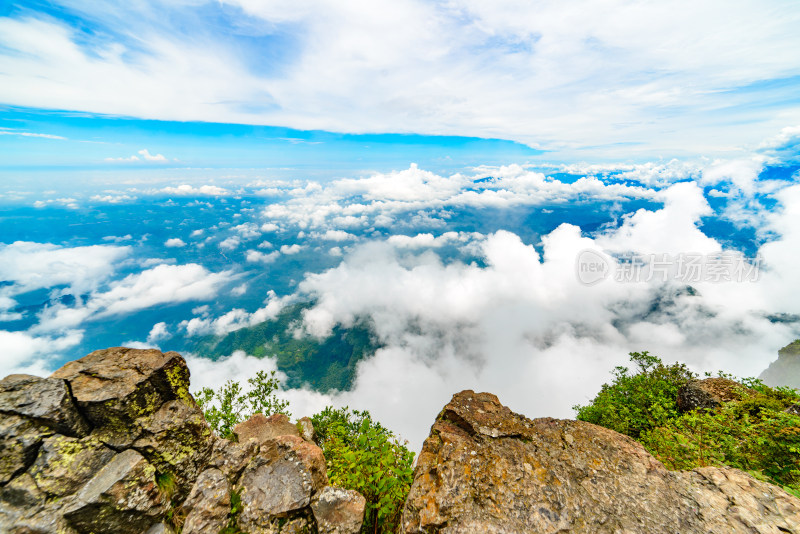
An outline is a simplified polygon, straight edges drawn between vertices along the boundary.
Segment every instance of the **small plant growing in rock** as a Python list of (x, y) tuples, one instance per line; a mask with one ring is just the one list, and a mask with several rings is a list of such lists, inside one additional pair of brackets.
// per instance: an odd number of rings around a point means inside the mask
[(223, 386), (216, 391), (207, 387), (194, 395), (197, 403), (203, 411), (206, 419), (213, 430), (222, 437), (228, 439), (234, 439), (233, 429), (235, 425), (247, 419), (255, 413), (261, 413), (267, 416), (280, 413), (290, 416), (288, 409), (288, 402), (279, 399), (275, 393), (279, 388), (280, 382), (273, 370), (269, 375), (264, 371), (258, 371), (256, 375), (248, 380), (249, 389), (245, 390), (240, 383), (232, 380), (227, 381)]

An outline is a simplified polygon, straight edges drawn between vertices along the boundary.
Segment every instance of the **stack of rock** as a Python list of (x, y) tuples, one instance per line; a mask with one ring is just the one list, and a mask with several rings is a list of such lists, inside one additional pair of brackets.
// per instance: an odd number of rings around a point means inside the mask
[(0, 531), (15, 534), (53, 533), (74, 534), (80, 533), (151, 534), (172, 532), (172, 525), (182, 525), (182, 534), (215, 533), (229, 526), (251, 534), (316, 532), (344, 534), (360, 532), (365, 502), (356, 492), (328, 486), (325, 462), (321, 449), (313, 442), (313, 427), (307, 419), (292, 425), (285, 416), (264, 417), (259, 414), (236, 427), (238, 442), (215, 437), (189, 392), (189, 371), (183, 358), (175, 352), (113, 348), (92, 353), (59, 369), (48, 378), (13, 374), (0, 381)]

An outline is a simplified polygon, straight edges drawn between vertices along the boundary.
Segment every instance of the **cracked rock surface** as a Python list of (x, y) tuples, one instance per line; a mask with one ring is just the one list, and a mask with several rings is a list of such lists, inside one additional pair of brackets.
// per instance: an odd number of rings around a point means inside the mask
[(493, 394), (464, 391), (455, 395), (440, 413), (418, 459), (414, 481), (403, 512), (401, 533), (551, 533), (564, 532), (594, 534), (617, 533), (709, 534), (800, 533), (800, 500), (771, 484), (761, 482), (736, 469), (708, 467), (685, 472), (670, 472), (637, 442), (613, 431), (585, 422), (545, 418), (531, 420), (510, 411)]

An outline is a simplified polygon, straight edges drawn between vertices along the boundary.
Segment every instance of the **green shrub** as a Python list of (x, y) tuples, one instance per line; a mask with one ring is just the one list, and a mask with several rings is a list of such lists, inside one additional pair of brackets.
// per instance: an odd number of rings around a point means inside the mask
[(694, 374), (683, 364), (664, 365), (661, 359), (646, 352), (630, 352), (630, 358), (638, 367), (638, 372), (632, 375), (627, 367), (619, 366), (612, 371), (614, 378), (611, 385), (605, 383), (595, 398), (586, 406), (573, 406), (577, 413), (576, 419), (593, 423), (636, 438), (642, 433), (662, 425), (679, 414), (676, 405), (677, 392), (679, 388), (694, 378)]
[(373, 420), (368, 412), (329, 407), (311, 418), (326, 459), (328, 477), (331, 484), (360, 492), (366, 499), (365, 519), (362, 528), (363, 533), (383, 533), (394, 532), (398, 526), (403, 506), (413, 480), (413, 464), (414, 454), (398, 441), (392, 432)]
[(760, 393), (740, 400), (726, 403), (717, 410), (689, 412), (641, 435), (640, 440), (647, 449), (670, 469), (691, 469), (696, 467), (725, 465), (741, 469), (776, 484), (800, 490), (800, 417), (785, 413), (776, 399)]
[(626, 367), (617, 367), (614, 371), (614, 382), (610, 385), (606, 384), (588, 406), (576, 406), (578, 419), (598, 424), (631, 436), (638, 440), (669, 469), (690, 469), (707, 466), (731, 466), (748, 472), (760, 479), (782, 486), (800, 497), (800, 417), (783, 412), (787, 407), (800, 401), (800, 393), (790, 388), (772, 388), (753, 378), (737, 380), (732, 376), (720, 373), (724, 377), (738, 381), (742, 386), (742, 399), (725, 403), (716, 410), (698, 410), (680, 414), (676, 406), (677, 389), (695, 376), (684, 366), (677, 364), (666, 366), (656, 357), (644, 353), (631, 353), (631, 360), (638, 364), (640, 372), (631, 375)]
[(194, 394), (197, 403), (203, 411), (206, 419), (213, 430), (220, 436), (227, 439), (234, 439), (233, 427), (256, 413), (261, 413), (267, 416), (280, 413), (290, 416), (288, 409), (288, 402), (278, 399), (275, 393), (279, 388), (279, 379), (275, 378), (275, 370), (268, 375), (265, 371), (258, 371), (256, 375), (248, 380), (251, 389), (245, 391), (239, 382), (228, 380), (217, 392), (210, 388), (205, 388)]

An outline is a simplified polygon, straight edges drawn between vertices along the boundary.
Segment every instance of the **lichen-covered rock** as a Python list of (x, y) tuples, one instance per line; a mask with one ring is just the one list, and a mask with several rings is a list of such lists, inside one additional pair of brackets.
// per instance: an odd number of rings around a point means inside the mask
[(358, 491), (331, 486), (327, 486), (312, 499), (311, 507), (316, 521), (319, 534), (358, 534), (361, 530), (364, 518), (366, 500)]
[(252, 438), (257, 440), (260, 446), (270, 440), (280, 436), (288, 435), (300, 437), (300, 432), (296, 424), (291, 423), (288, 417), (283, 414), (276, 414), (266, 417), (260, 413), (255, 413), (248, 420), (238, 424), (234, 428), (234, 432), (240, 442), (245, 442)]
[(69, 525), (77, 531), (86, 534), (98, 532), (113, 532), (117, 534), (141, 534), (160, 521), (167, 509), (167, 498), (158, 488), (155, 478), (155, 468), (150, 464), (136, 451), (129, 449), (114, 456), (74, 497), (74, 501), (64, 512), (64, 516)]
[(684, 412), (700, 409), (713, 409), (724, 403), (741, 399), (746, 388), (737, 382), (724, 378), (709, 378), (702, 380), (692, 381), (680, 388), (677, 395), (677, 406), (679, 411)]
[(223, 438), (216, 438), (214, 442), (212, 452), (208, 462), (208, 467), (213, 467), (219, 469), (226, 477), (231, 484), (235, 484), (244, 469), (259, 450), (259, 444), (255, 439), (249, 440), (243, 443), (239, 442), (233, 442)]
[(0, 381), (0, 414), (9, 415), (17, 415), (32, 419), (41, 425), (46, 426), (61, 434), (77, 437), (81, 437), (87, 434), (91, 429), (74, 404), (67, 383), (63, 380), (52, 378), (43, 378), (31, 375), (14, 374), (6, 377)]
[(540, 533), (564, 532), (602, 534), (629, 532), (700, 534), (727, 534), (800, 532), (800, 501), (776, 486), (761, 482), (735, 469), (704, 468), (690, 472), (670, 472), (631, 438), (585, 422), (548, 419), (529, 420), (501, 405), (495, 395), (465, 391), (455, 395), (439, 415), (418, 459), (413, 484), (405, 505), (400, 531), (406, 533), (431, 532)]
[(327, 485), (324, 456), (318, 447), (295, 436), (281, 436), (270, 441), (262, 447), (244, 470), (238, 484), (243, 508), (239, 518), (239, 524), (242, 530), (252, 533), (257, 532), (270, 532), (280, 523), (280, 519), (289, 518), (309, 505), (313, 495)]
[(162, 473), (170, 473), (175, 476), (179, 497), (187, 495), (194, 481), (205, 467), (213, 447), (213, 439), (211, 430), (204, 418), (202, 412), (195, 403), (180, 399), (175, 399), (165, 403), (153, 414), (139, 420), (141, 431), (140, 436), (131, 445)]
[(213, 468), (201, 473), (182, 507), (187, 514), (183, 525), (182, 534), (194, 534), (217, 533), (225, 527), (231, 506), (230, 492), (232, 488), (225, 475), (219, 469)]
[(0, 486), (6, 483), (29, 467), (36, 458), (39, 446), (45, 437), (52, 434), (52, 431), (27, 418), (13, 415), (2, 415), (0, 419)]
[(177, 399), (193, 402), (189, 390), (189, 371), (183, 358), (176, 352), (163, 353), (154, 349), (145, 350), (117, 347), (93, 352), (78, 360), (67, 363), (53, 374), (51, 378), (60, 378), (69, 382), (71, 390), (81, 412), (95, 428), (93, 432), (101, 440), (118, 449), (127, 448), (141, 433), (139, 420), (152, 415), (166, 402)]
[(51, 497), (64, 497), (77, 491), (100, 471), (111, 459), (116, 453), (99, 441), (91, 436), (80, 439), (59, 435), (54, 435), (43, 440), (37, 458), (27, 472), (34, 480), (38, 489)]

